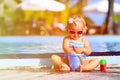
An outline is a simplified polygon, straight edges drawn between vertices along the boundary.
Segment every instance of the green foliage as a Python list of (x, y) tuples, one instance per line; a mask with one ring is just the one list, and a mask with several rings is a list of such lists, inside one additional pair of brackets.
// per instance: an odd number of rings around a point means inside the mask
[(116, 22), (120, 22), (120, 14), (116, 14), (115, 16), (114, 14), (114, 21)]
[(5, 0), (0, 0), (0, 4), (1, 3)]
[(23, 1), (21, 0), (14, 0), (15, 2), (20, 3)]

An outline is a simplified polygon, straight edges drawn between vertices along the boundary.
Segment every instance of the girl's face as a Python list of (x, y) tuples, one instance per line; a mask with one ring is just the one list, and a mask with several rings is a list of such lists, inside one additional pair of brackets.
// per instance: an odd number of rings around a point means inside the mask
[(82, 36), (83, 32), (83, 25), (84, 24), (80, 23), (77, 25), (71, 26), (68, 28), (68, 32), (71, 39), (77, 40), (78, 39)]

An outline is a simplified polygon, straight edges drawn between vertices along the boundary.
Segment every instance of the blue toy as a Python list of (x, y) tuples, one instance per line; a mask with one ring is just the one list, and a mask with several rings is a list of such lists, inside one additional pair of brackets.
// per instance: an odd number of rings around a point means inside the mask
[(82, 64), (80, 60), (80, 56), (76, 54), (68, 54), (68, 58), (70, 67), (71, 67), (72, 71), (74, 71)]

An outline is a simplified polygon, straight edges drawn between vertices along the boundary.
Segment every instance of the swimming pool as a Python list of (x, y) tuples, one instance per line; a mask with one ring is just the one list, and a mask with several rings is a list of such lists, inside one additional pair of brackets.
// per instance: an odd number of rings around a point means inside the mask
[[(53, 36), (54, 37), (46, 36), (41, 37), (37, 36), (33, 37), (34, 36), (30, 37), (26, 37), (28, 36), (21, 37), (18, 36), (14, 37), (0, 37), (0, 54), (39, 54), (50, 53), (54, 53), (63, 52), (62, 48), (62, 44), (63, 36), (59, 37)], [(89, 40), (92, 50), (92, 52), (120, 52), (120, 36), (87, 36), (85, 37)]]
[[(8, 36), (10, 37), (0, 37), (0, 54), (42, 54), (57, 53), (61, 52), (61, 53), (63, 52), (62, 47), (62, 42), (64, 37), (62, 36), (18, 36), (12, 37)], [(120, 36), (84, 36), (89, 40), (92, 50), (92, 52), (97, 53), (102, 53), (100, 54), (107, 52), (107, 53), (111, 53), (116, 54), (116, 53), (120, 54)], [(110, 61), (111, 59), (111, 57), (108, 56), (106, 57), (110, 62), (107, 63), (117, 63), (120, 64), (120, 63), (118, 59), (119, 57), (120, 59), (120, 56), (116, 56), (115, 61), (113, 58), (112, 61), (113, 62)], [(38, 62), (39, 61), (41, 61), (38, 58), (37, 61), (37, 62), (39, 63), (41, 62)], [(26, 59), (26, 60), (31, 61), (30, 59)], [(45, 61), (43, 60), (41, 60), (43, 62)], [(36, 59), (31, 59), (34, 60)], [(36, 61), (32, 61), (35, 62), (36, 62)], [(91, 58), (90, 56), (89, 58)], [(25, 61), (24, 59), (23, 61)], [(26, 63), (28, 63), (27, 61)], [(100, 60), (100, 57), (99, 58)]]

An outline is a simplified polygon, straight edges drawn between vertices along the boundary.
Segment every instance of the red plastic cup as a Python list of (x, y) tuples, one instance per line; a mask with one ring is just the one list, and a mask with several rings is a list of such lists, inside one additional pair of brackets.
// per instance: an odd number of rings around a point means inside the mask
[(100, 71), (102, 72), (106, 72), (106, 64), (104, 65), (100, 65)]
[(106, 63), (107, 63), (105, 59), (104, 60), (104, 56), (100, 61), (100, 71), (102, 72), (106, 72)]

